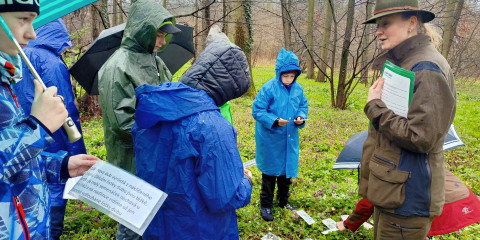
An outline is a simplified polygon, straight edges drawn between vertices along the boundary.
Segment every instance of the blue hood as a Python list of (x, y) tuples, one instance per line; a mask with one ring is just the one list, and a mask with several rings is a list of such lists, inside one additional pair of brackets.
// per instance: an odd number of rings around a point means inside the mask
[(146, 84), (136, 88), (135, 90), (138, 103), (135, 114), (136, 122), (139, 128), (150, 128), (159, 122), (166, 121), (175, 121), (203, 111), (214, 110), (219, 110), (212, 98), (203, 90), (194, 89), (180, 82), (169, 82), (154, 86)]
[(282, 48), (279, 53), (277, 57), (275, 68), (276, 76), (277, 80), (281, 81), (281, 73), (286, 72), (293, 70), (296, 70), (297, 72), (295, 79), (296, 82), (297, 77), (301, 74), (301, 70), (299, 66), (299, 61), (296, 55), (291, 51), (287, 51), (283, 48)]
[(42, 48), (50, 50), (58, 56), (62, 52), (67, 48), (72, 46), (72, 45), (68, 31), (62, 19), (58, 19), (51, 22), (37, 29), (36, 31), (37, 39), (30, 41), (26, 48)]

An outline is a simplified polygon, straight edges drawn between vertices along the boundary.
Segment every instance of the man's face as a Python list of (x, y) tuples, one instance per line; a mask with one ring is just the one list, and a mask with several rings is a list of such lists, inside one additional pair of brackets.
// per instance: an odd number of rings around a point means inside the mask
[(293, 73), (283, 73), (281, 76), (282, 83), (288, 86), (289, 85), (295, 80), (295, 74)]
[[(34, 40), (36, 37), (36, 35), (32, 25), (33, 21), (38, 15), (34, 12), (4, 12), (0, 14), (8, 26), (13, 35), (21, 47), (23, 48), (27, 45), (30, 40)], [(0, 26), (0, 51), (8, 54), (13, 56), (18, 54), (18, 51), (15, 47), (4, 30)]]
[(166, 33), (160, 30), (158, 30), (157, 33), (156, 41), (155, 46), (153, 52), (155, 52), (159, 50), (162, 46), (166, 44), (165, 38), (166, 34)]

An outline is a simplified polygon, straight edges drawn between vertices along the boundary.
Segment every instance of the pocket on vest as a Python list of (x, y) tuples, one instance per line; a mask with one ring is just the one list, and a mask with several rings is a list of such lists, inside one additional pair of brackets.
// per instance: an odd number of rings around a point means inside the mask
[(367, 196), (368, 200), (376, 206), (384, 208), (397, 208), (401, 206), (405, 199), (405, 183), (409, 176), (409, 172), (398, 170), (396, 165), (394, 162), (376, 155), (374, 155), (369, 164), (369, 169), (370, 171), (368, 183)]

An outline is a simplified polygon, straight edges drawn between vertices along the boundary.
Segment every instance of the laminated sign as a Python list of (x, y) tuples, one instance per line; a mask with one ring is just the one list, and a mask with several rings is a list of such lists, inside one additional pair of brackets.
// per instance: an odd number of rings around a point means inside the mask
[(65, 195), (70, 195), (92, 206), (138, 234), (142, 235), (166, 198), (167, 194), (134, 175), (124, 170), (104, 161), (97, 161), (97, 163), (88, 170), (72, 187), (71, 184), (67, 184), (65, 193), (71, 186), (71, 190)]
[(387, 108), (393, 111), (394, 113), (403, 117), (407, 117), (408, 109), (413, 93), (414, 83), (415, 77), (415, 73), (404, 69), (395, 65), (387, 60), (383, 69), (382, 76), (385, 80), (382, 93), (381, 100), (386, 104)]

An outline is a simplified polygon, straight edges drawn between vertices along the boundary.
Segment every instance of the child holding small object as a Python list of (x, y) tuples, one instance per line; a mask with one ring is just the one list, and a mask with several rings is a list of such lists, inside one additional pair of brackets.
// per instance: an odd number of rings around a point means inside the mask
[[(81, 154), (70, 156), (62, 151), (55, 154), (43, 151), (53, 143), (52, 133), (59, 129), (65, 121), (68, 115), (61, 96), (57, 94), (57, 87), (51, 87), (44, 89), (39, 81), (35, 80), (35, 96), (31, 107), (30, 116), (26, 116), (22, 107), (18, 102), (12, 85), (22, 79), (22, 68), (20, 56), (21, 48), (37, 37), (31, 24), (39, 13), (38, 1), (0, 1), (0, 20), (2, 24), (0, 28), (0, 153), (0, 230), (0, 239), (51, 239), (49, 226), (50, 204), (49, 192), (47, 188), (47, 183), (59, 183), (70, 177), (80, 176), (94, 164), (98, 158), (89, 155)], [(15, 44), (11, 38), (16, 40)]]
[(272, 221), (274, 217), (272, 212), (275, 183), (277, 183), (278, 189), (277, 194), (278, 206), (287, 208), (294, 211), (296, 209), (288, 203), (289, 194), (289, 187), (291, 184), (291, 178), (297, 176), (298, 168), (299, 144), (299, 134), (298, 130), (304, 127), (308, 112), (308, 102), (301, 85), (296, 81), (301, 72), (299, 65), (298, 59), (293, 52), (282, 49), (278, 55), (275, 70), (277, 75), (263, 86), (253, 102), (253, 109), (252, 114), (256, 121), (256, 132), (255, 136), (256, 144), (256, 160), (258, 169), (262, 172), (262, 188), (260, 196), (261, 204), (261, 215), (264, 220), (268, 221)]

